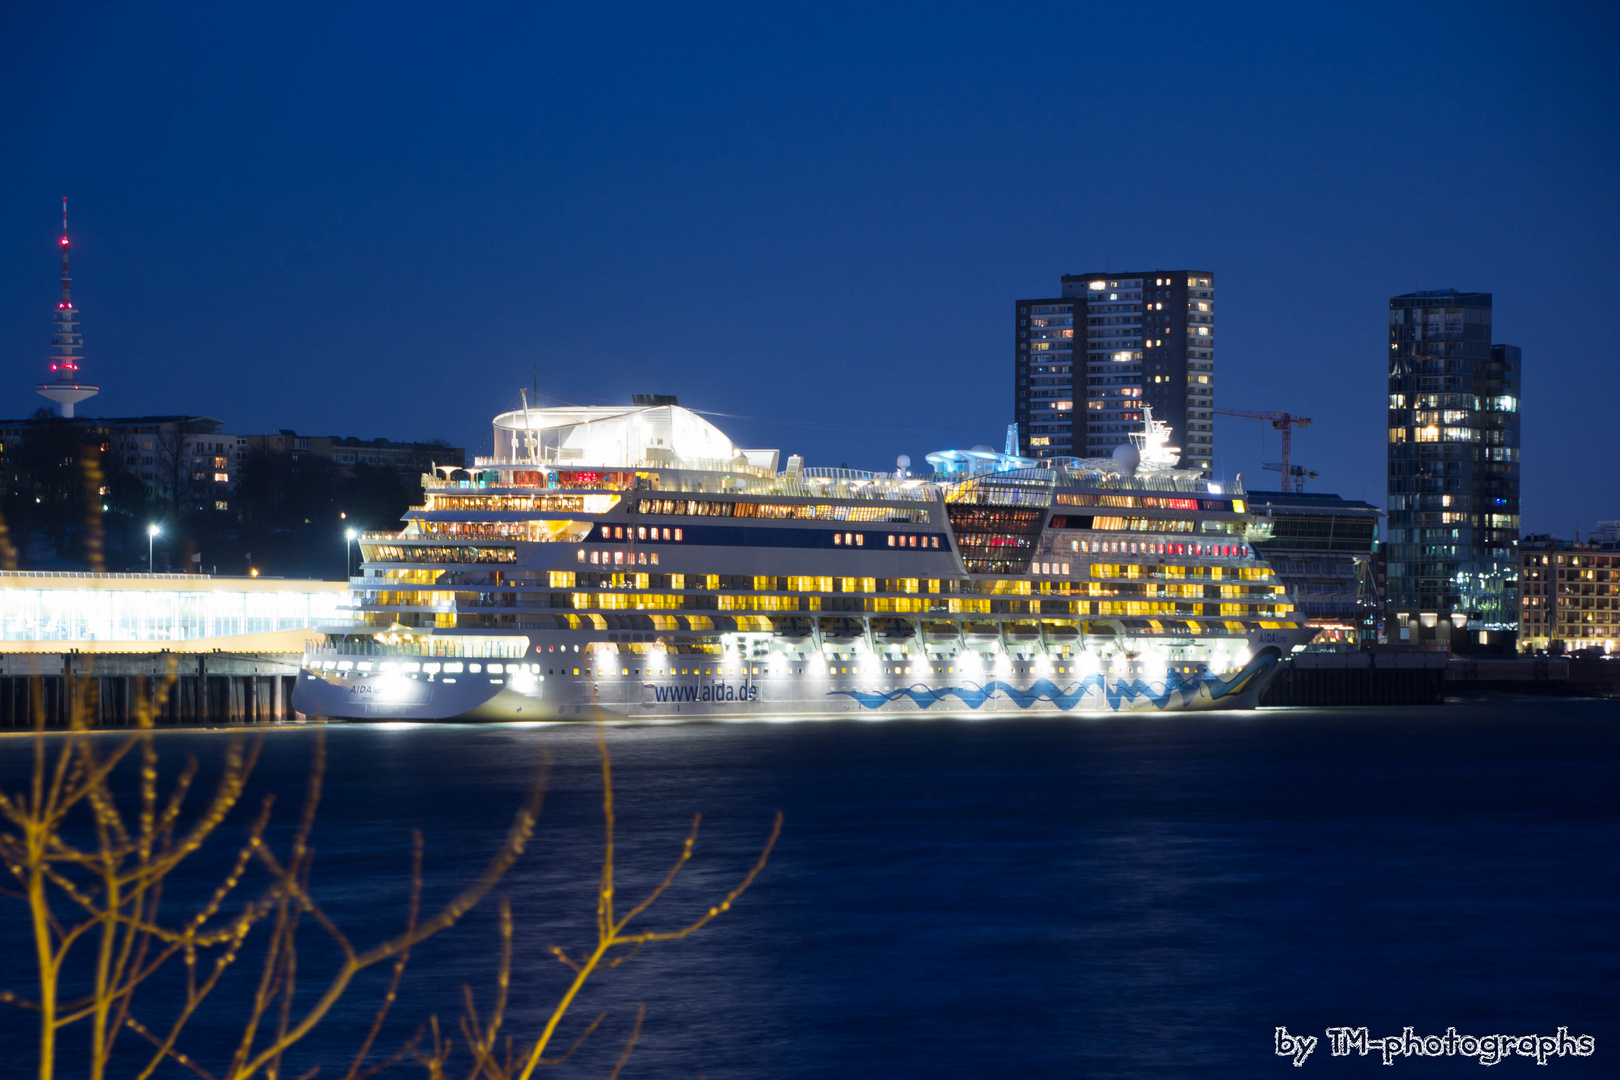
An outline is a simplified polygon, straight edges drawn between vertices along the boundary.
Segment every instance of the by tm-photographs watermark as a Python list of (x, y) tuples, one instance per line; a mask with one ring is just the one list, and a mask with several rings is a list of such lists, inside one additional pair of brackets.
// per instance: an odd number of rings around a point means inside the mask
[[(1494, 1065), (1514, 1055), (1534, 1059), (1538, 1065), (1545, 1066), (1550, 1059), (1563, 1056), (1589, 1057), (1595, 1053), (1595, 1039), (1589, 1035), (1570, 1036), (1567, 1027), (1559, 1027), (1554, 1035), (1459, 1035), (1455, 1028), (1447, 1027), (1445, 1035), (1416, 1035), (1409, 1025), (1401, 1034), (1372, 1038), (1367, 1027), (1331, 1027), (1324, 1029), (1330, 1056), (1381, 1054), (1383, 1065), (1393, 1065), (1396, 1058), (1457, 1056), (1476, 1059), (1481, 1065)], [(1320, 1043), (1316, 1036), (1291, 1034), (1285, 1025), (1274, 1028), (1275, 1055), (1291, 1057), (1293, 1066), (1303, 1066)]]

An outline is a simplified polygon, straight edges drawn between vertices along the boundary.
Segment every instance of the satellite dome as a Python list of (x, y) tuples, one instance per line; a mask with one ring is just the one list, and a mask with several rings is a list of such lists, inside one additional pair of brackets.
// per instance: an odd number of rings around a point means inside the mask
[(1116, 466), (1125, 474), (1134, 474), (1140, 463), (1140, 454), (1136, 447), (1129, 443), (1124, 443), (1117, 446), (1113, 452), (1112, 459)]
[(911, 464), (911, 460), (908, 455), (902, 454), (897, 457), (897, 467), (903, 470), (909, 468)]
[(974, 445), (971, 449), (972, 452), (985, 453), (995, 453), (994, 449), (990, 446), (982, 443)]

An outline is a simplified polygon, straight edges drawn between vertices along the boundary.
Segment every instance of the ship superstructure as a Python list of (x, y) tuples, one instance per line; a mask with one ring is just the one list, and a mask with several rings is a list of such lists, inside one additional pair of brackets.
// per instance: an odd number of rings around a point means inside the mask
[(932, 475), (806, 468), (798, 458), (738, 448), (715, 425), (670, 400), (623, 408), (520, 409), (495, 418), (495, 456), (425, 478), (426, 501), (406, 514), (402, 531), (362, 535), (363, 575), (353, 580), (354, 618), (308, 652), (294, 707), (309, 715), (358, 718), (535, 720), (773, 715), (960, 714), (1251, 708), (1276, 663), (1311, 637), (1283, 587), (1252, 546), (1270, 526), (1247, 506), (1241, 486), (1224, 491), (1193, 470), (1175, 469), (1169, 429), (1151, 419), (1110, 459), (1035, 461), (984, 450), (931, 453)]

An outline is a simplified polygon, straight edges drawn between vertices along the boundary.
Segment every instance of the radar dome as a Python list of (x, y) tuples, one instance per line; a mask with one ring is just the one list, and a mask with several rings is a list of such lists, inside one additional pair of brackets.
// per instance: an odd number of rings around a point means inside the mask
[(898, 456), (896, 463), (898, 468), (903, 470), (909, 468), (911, 464), (911, 460), (909, 455), (902, 454)]
[(1136, 447), (1128, 442), (1117, 446), (1113, 452), (1112, 459), (1116, 466), (1125, 474), (1134, 474), (1139, 466), (1140, 462), (1140, 454)]
[(995, 449), (990, 446), (982, 443), (971, 446), (971, 452), (986, 453), (995, 453)]

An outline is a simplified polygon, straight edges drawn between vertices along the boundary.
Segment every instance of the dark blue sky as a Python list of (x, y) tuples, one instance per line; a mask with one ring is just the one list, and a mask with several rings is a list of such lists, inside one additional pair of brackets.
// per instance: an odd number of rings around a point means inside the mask
[[(542, 393), (581, 404), (620, 401), (633, 391), (677, 392), (685, 405), (750, 419), (715, 418), (738, 442), (804, 453), (811, 463), (889, 467), (897, 454), (1000, 440), (1011, 414), (1012, 300), (1055, 292), (1059, 274), (1113, 267), (1208, 267), (1218, 274), (1217, 405), (1295, 410), (1318, 421), (1296, 439), (1295, 459), (1322, 472), (1314, 487), (1383, 504), (1386, 297), (1418, 287), (1493, 291), (1497, 339), (1524, 347), (1524, 529), (1565, 534), (1619, 514), (1615, 311), (1620, 21), (1613, 6), (1394, 5), (940, 7), (487, 7), (384, 5), (8, 6), (0, 13), (0, 414), (20, 416), (36, 408), (54, 307), (57, 197), (72, 197), (75, 272), (97, 414), (188, 412), (220, 417), (232, 429), (451, 439), (488, 453), (490, 415), (513, 404), (537, 363)], [(1274, 487), (1275, 437), (1253, 420), (1218, 420), (1216, 471)]]

